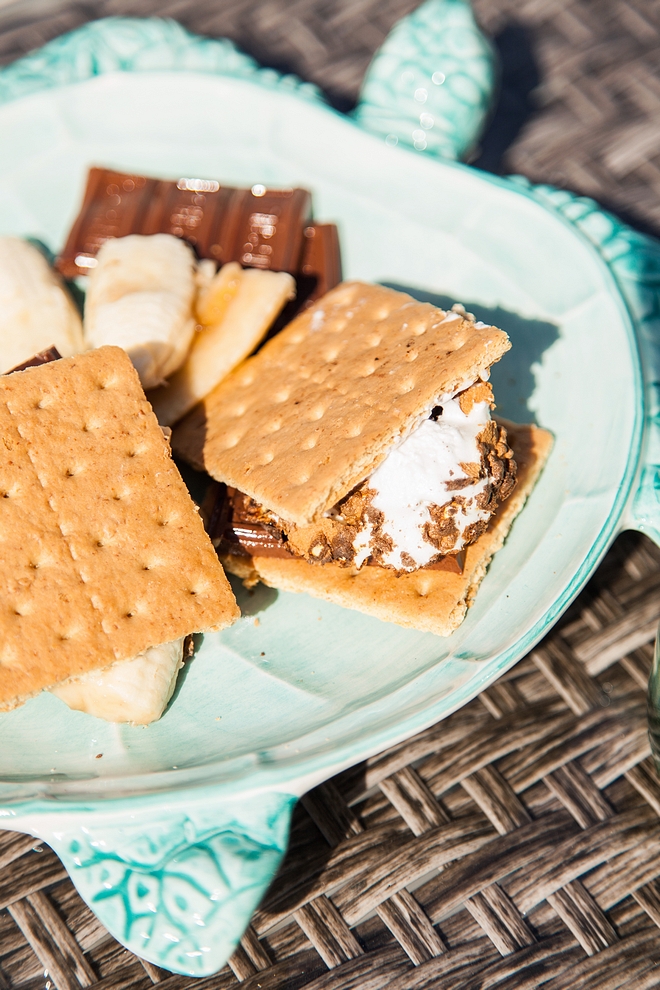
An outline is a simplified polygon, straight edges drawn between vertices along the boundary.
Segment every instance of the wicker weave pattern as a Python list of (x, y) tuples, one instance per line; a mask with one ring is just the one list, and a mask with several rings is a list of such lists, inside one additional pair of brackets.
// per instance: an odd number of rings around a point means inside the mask
[(228, 967), (203, 982), (170, 975), (138, 960), (114, 942), (79, 899), (53, 853), (21, 835), (0, 833), (0, 986), (25, 989), (43, 985), (43, 969), (58, 990), (146, 988), (156, 981), (173, 990), (189, 987), (329, 990), (397, 990), (546, 987), (550, 990), (658, 986), (660, 966), (660, 781), (650, 760), (645, 717), (645, 694), (655, 629), (660, 616), (660, 551), (644, 538), (628, 534), (620, 538), (593, 581), (553, 633), (521, 663), (469, 705), (438, 725), (323, 784), (304, 798), (295, 815), (290, 851), (272, 888)]
[[(173, 990), (244, 987), (248, 990), (534, 990), (643, 990), (660, 984), (660, 783), (649, 757), (644, 698), (654, 633), (660, 616), (660, 552), (643, 538), (627, 534), (618, 540), (592, 583), (551, 635), (497, 684), (447, 720), (309, 793), (296, 811), (288, 859), (228, 967), (214, 977), (199, 981), (168, 974), (138, 960), (114, 941), (77, 895), (52, 851), (19, 834), (0, 832), (0, 990), (80, 990), (146, 990), (156, 983)], [(501, 162), (497, 154), (488, 164), (589, 194), (660, 231), (660, 4), (647, 0), (474, 0), (478, 16), (505, 55), (502, 99), (489, 133), (502, 152), (529, 110), (537, 108)], [(320, 85), (342, 106), (355, 100), (367, 62), (395, 20), (416, 6), (416, 0), (197, 0), (30, 0), (0, 0), (0, 63), (9, 60), (90, 19), (113, 14), (174, 16), (194, 32), (230, 37), (264, 63), (292, 70)], [(525, 66), (519, 48), (506, 49), (513, 28), (530, 45)]]
[[(499, 171), (525, 174), (530, 180), (549, 183), (588, 195), (654, 233), (660, 232), (660, 4), (655, 0), (474, 0), (475, 9), (484, 29), (505, 40), (513, 25), (523, 29), (530, 47), (530, 60), (537, 63), (538, 84), (530, 95), (530, 109), (536, 110), (499, 166)], [(504, 64), (504, 101), (514, 116), (524, 96), (525, 70), (521, 51), (513, 52), (509, 65)]]
[[(503, 86), (499, 106), (485, 144), (491, 149), (480, 165), (500, 172), (518, 172), (535, 181), (546, 182), (592, 196), (641, 227), (660, 233), (660, 4), (655, 0), (473, 0), (476, 15), (485, 30), (495, 38), (503, 60)], [(161, 16), (175, 18), (192, 31), (214, 37), (227, 36), (265, 65), (293, 72), (319, 85), (342, 110), (355, 103), (363, 76), (372, 55), (396, 21), (419, 5), (416, 0), (197, 0), (54, 0), (0, 0), (0, 65), (89, 20), (106, 16)]]

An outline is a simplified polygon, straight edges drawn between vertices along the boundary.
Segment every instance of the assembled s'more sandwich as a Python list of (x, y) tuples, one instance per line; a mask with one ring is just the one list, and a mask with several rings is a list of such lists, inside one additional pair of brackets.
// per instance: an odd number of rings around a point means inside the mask
[(188, 634), (228, 626), (238, 615), (236, 602), (199, 515), (172, 460), (169, 447), (127, 354), (117, 346), (103, 348), (0, 377), (0, 538), (3, 566), (0, 575), (0, 711), (13, 708), (45, 689), (56, 694), (70, 706), (109, 720), (147, 723), (160, 716), (172, 694)]
[(227, 487), (211, 521), (212, 534), (226, 567), (250, 583), (258, 580), (282, 589), (305, 592), (397, 623), (447, 636), (460, 624), (490, 561), (537, 478), (552, 443), (549, 434), (533, 426), (504, 426), (490, 417), (494, 405), (488, 370), (511, 347), (505, 332), (475, 321), (459, 306), (448, 313), (387, 288), (357, 283), (344, 283), (327, 294), (233, 372), (174, 431), (173, 448)]

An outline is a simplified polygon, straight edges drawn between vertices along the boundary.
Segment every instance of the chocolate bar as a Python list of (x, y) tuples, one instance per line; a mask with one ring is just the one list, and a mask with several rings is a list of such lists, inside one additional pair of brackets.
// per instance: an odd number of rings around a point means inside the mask
[(15, 372), (23, 371), (33, 367), (39, 366), (53, 361), (60, 360), (62, 356), (59, 352), (56, 347), (53, 346), (38, 353), (31, 358), (6, 372), (3, 374), (11, 374)]
[(303, 231), (303, 246), (300, 270), (296, 275), (296, 295), (284, 308), (269, 331), (267, 339), (275, 335), (297, 315), (338, 284), (342, 279), (341, 259), (338, 232), (336, 225), (328, 223), (315, 223), (306, 226)]
[(302, 265), (303, 229), (312, 209), (309, 191), (301, 189), (271, 189), (257, 183), (250, 189), (239, 189), (221, 185), (215, 180), (182, 178), (177, 181), (161, 180), (99, 168), (91, 168), (81, 211), (72, 228), (65, 246), (56, 263), (58, 270), (67, 278), (85, 274), (95, 265), (96, 254), (105, 240), (130, 234), (169, 233), (187, 240), (195, 249), (200, 258), (210, 258), (221, 264), (235, 260), (245, 267), (255, 267), (298, 274)]

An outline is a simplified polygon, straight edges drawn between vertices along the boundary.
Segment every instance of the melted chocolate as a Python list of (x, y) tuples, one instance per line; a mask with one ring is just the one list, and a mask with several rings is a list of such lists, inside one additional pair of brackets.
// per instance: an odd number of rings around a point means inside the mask
[[(278, 528), (259, 519), (259, 510), (252, 501), (235, 489), (220, 484), (208, 526), (209, 535), (220, 555), (228, 554), (246, 557), (261, 556), (292, 558), (297, 557), (288, 548), (285, 534)], [(464, 552), (458, 554), (445, 556), (428, 565), (425, 569), (446, 571), (462, 575), (464, 567)], [(369, 557), (367, 564), (373, 566), (381, 566)], [(323, 559), (319, 556), (317, 563), (323, 564)]]

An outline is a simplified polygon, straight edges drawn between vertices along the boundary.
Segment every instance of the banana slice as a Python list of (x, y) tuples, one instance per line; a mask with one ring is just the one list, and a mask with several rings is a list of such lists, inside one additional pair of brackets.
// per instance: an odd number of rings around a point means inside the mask
[(97, 263), (89, 277), (84, 317), (84, 334), (88, 345), (92, 347), (114, 344), (126, 350), (138, 373), (144, 389), (153, 388), (160, 384), (182, 364), (188, 352), (196, 323), (192, 308), (196, 290), (194, 254), (186, 243), (172, 235), (158, 234), (149, 236), (135, 235), (105, 241), (97, 256)]
[(0, 374), (8, 371), (49, 347), (54, 346), (64, 358), (85, 350), (80, 317), (74, 304), (56, 273), (52, 270), (39, 250), (26, 241), (11, 237), (0, 237)]
[(150, 648), (132, 659), (118, 662), (103, 670), (95, 671), (64, 681), (50, 689), (50, 693), (56, 695), (71, 708), (113, 722), (128, 722), (140, 725), (145, 725), (160, 718), (173, 694), (178, 674), (183, 665), (183, 651), (184, 637), (174, 641)]
[(224, 266), (202, 290), (197, 301), (197, 315), (203, 328), (194, 338), (187, 358), (181, 367), (163, 387), (149, 393), (148, 397), (162, 426), (172, 426), (201, 400), (259, 344), (288, 300), (295, 298), (295, 281), (289, 273), (255, 269), (242, 270), (238, 264), (231, 262)]

